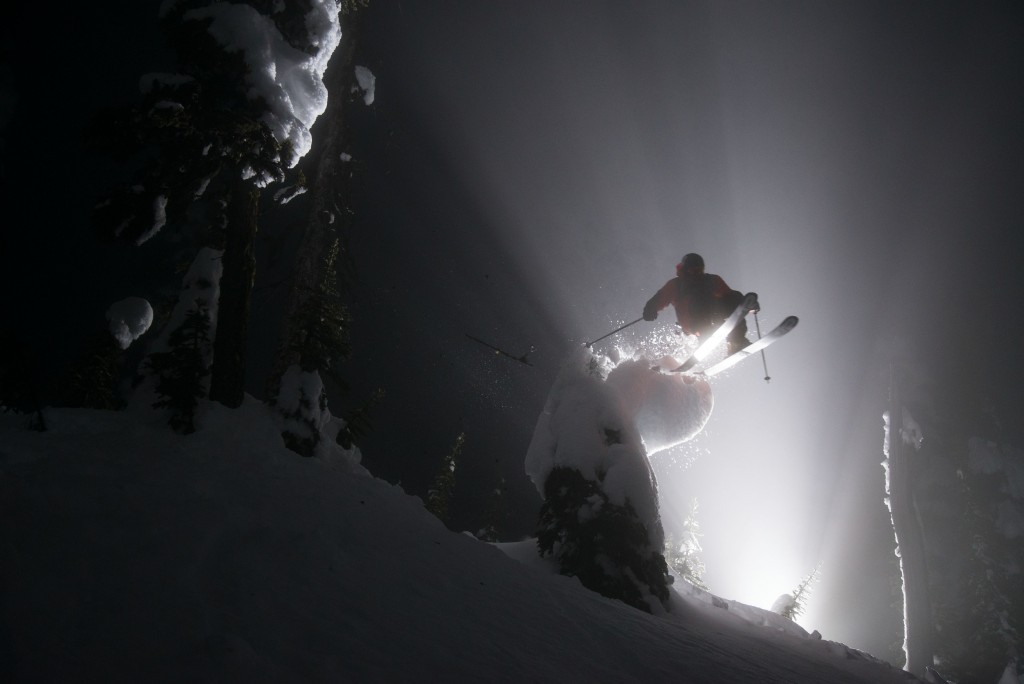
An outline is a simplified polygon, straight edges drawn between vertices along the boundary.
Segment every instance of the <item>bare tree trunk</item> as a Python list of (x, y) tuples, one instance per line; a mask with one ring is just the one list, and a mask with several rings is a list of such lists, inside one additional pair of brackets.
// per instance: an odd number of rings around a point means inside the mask
[(214, 359), (211, 371), (210, 398), (232, 408), (240, 406), (244, 398), (245, 382), (246, 343), (251, 297), (255, 274), (254, 244), (257, 227), (257, 215), (259, 192), (251, 182), (238, 180), (232, 190), (228, 212), (223, 264), (214, 348)]
[(302, 361), (294, 343), (304, 334), (298, 315), (325, 275), (323, 271), (326, 256), (337, 236), (341, 223), (347, 220), (347, 205), (350, 192), (350, 163), (342, 158), (349, 145), (348, 109), (353, 99), (351, 92), (355, 82), (353, 60), (355, 43), (354, 14), (342, 15), (343, 35), (341, 44), (334, 54), (325, 75), (329, 96), (327, 108), (321, 118), (322, 128), (316, 135), (319, 156), (310, 183), (311, 206), (296, 257), (294, 273), (287, 302), (278, 352), (268, 384), (270, 397), (276, 396), (281, 377), (287, 368)]
[(889, 504), (900, 562), (904, 600), (904, 649), (907, 660), (905, 669), (915, 675), (924, 677), (926, 668), (933, 666), (933, 627), (928, 586), (928, 577), (924, 539), (913, 493), (912, 462), (912, 451), (903, 440), (904, 412), (897, 373), (894, 365), (890, 382), (889, 437)]

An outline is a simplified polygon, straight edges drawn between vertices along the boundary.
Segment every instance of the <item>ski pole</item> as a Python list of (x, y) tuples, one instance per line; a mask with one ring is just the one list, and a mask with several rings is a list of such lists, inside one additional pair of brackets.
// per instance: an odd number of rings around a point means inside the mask
[(614, 330), (590, 342), (585, 343), (585, 346), (589, 348), (594, 344), (610, 336), (643, 320), (643, 316)]
[[(766, 383), (770, 382), (770, 376), (768, 372), (766, 360), (765, 352), (762, 348), (761, 353), (763, 365), (765, 373), (765, 377), (764, 379)], [(758, 312), (754, 310), (755, 325), (759, 341), (761, 338), (761, 333), (759, 323)]]

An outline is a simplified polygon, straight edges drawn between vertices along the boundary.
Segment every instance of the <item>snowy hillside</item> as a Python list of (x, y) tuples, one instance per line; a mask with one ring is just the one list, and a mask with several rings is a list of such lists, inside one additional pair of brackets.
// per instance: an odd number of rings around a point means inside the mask
[(331, 459), (301, 458), (284, 448), (267, 408), (251, 399), (238, 411), (205, 404), (198, 432), (185, 437), (126, 413), (48, 409), (46, 433), (26, 430), (24, 416), (0, 416), (0, 499), (3, 509), (0, 537), (4, 593), (0, 680), (12, 682), (54, 681), (429, 681), (772, 682), (907, 682), (910, 675), (840, 644), (814, 638), (775, 615), (699, 593), (677, 579), (669, 614), (653, 616), (585, 590), (576, 580), (554, 574), (536, 556), (532, 542), (493, 546), (447, 530), (413, 497), (365, 472), (354, 455), (337, 451)]

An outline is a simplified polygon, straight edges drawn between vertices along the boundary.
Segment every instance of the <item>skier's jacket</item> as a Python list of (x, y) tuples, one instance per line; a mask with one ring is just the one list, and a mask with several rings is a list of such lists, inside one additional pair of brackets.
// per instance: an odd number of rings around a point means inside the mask
[(743, 294), (730, 288), (719, 275), (705, 273), (694, 277), (685, 279), (681, 276), (671, 279), (647, 302), (644, 308), (645, 317), (662, 310), (670, 304), (674, 306), (677, 322), (685, 333), (690, 334), (706, 335), (714, 327), (723, 321), (743, 300)]

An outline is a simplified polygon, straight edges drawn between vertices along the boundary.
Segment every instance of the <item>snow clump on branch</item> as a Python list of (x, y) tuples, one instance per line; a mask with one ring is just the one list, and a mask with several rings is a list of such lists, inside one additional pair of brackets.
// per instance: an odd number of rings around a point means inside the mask
[(154, 315), (152, 307), (146, 299), (138, 297), (128, 297), (112, 304), (106, 312), (110, 332), (122, 350), (127, 349), (131, 344), (148, 330), (152, 324)]
[[(296, 154), (289, 165), (294, 166), (312, 147), (310, 127), (326, 109), (328, 93), (322, 79), (330, 59), (342, 39), (336, 0), (313, 0), (310, 11), (304, 17), (310, 45), (316, 49), (310, 54), (289, 44), (271, 19), (247, 4), (214, 3), (202, 8), (191, 10), (184, 15), (186, 19), (210, 20), (208, 31), (228, 52), (240, 52), (249, 67), (250, 98), (262, 98), (268, 109), (263, 119), (279, 142), (291, 142)], [(166, 4), (162, 12), (169, 10)]]

